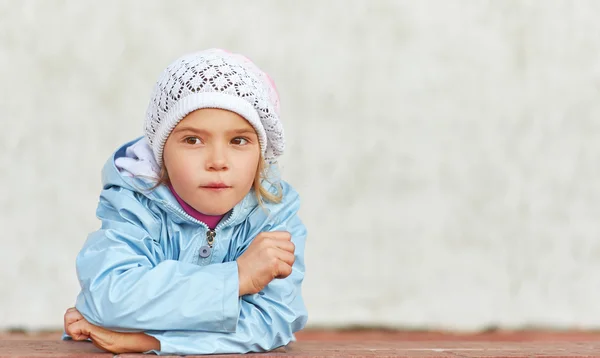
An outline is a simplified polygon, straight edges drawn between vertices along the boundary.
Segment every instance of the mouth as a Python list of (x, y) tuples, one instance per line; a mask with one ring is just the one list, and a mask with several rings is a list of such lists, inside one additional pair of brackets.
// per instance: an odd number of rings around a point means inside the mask
[(213, 183), (209, 183), (201, 186), (202, 189), (206, 189), (211, 190), (220, 191), (231, 188), (231, 186), (229, 186), (223, 183), (217, 182)]

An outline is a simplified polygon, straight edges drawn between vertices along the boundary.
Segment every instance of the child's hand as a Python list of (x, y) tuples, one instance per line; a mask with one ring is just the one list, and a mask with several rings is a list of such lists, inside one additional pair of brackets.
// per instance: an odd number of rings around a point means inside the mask
[(290, 232), (279, 231), (275, 232), (263, 232), (258, 235), (243, 254), (237, 259), (239, 279), (239, 295), (252, 294), (258, 293), (269, 283), (276, 278), (284, 278), (290, 275), (292, 271), (292, 266), (295, 260), (295, 246), (291, 241), (291, 236)]
[[(71, 336), (74, 341), (80, 341), (89, 339), (89, 323), (85, 319), (79, 312), (75, 307), (70, 307), (66, 312), (64, 316), (64, 331)], [(80, 323), (76, 325), (74, 324), (82, 320), (85, 321)]]
[(140, 353), (155, 349), (160, 351), (160, 342), (154, 338), (143, 333), (128, 333), (116, 332), (91, 324), (74, 307), (68, 309), (64, 316), (65, 332), (71, 336), (73, 340), (80, 341), (91, 338), (93, 344), (99, 348), (116, 354), (125, 353)]

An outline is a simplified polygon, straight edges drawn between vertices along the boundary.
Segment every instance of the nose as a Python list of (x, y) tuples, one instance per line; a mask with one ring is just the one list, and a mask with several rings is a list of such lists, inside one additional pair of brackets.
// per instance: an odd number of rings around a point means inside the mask
[(228, 166), (227, 151), (225, 147), (218, 145), (214, 145), (209, 148), (207, 155), (208, 154), (205, 164), (205, 169), (208, 171), (220, 171), (227, 170)]

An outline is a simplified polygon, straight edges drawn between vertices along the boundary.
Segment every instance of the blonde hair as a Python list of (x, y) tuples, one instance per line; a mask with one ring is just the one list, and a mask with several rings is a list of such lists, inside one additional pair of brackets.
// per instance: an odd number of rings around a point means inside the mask
[[(268, 178), (268, 167), (261, 154), (254, 181), (254, 184), (253, 184), (258, 203), (262, 207), (265, 200), (272, 203), (280, 203), (283, 198), (283, 194), (281, 184), (278, 182), (271, 182)], [(263, 180), (272, 185), (276, 190), (275, 194), (272, 193), (263, 186), (262, 185)]]
[[(263, 207), (265, 202), (280, 203), (283, 198), (283, 194), (281, 184), (277, 182), (273, 182), (268, 179), (268, 166), (261, 154), (255, 176), (253, 183), (253, 186), (257, 200), (260, 206)], [(159, 178), (155, 185), (148, 190), (152, 191), (161, 185), (167, 185), (170, 183), (170, 179), (164, 163), (163, 161), (159, 174)], [(276, 189), (276, 193), (273, 193), (267, 189), (261, 184), (263, 180)]]

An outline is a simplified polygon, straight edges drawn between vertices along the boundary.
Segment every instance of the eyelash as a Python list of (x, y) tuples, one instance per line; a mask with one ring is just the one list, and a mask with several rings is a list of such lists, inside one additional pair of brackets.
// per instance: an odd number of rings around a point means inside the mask
[(191, 139), (195, 139), (201, 142), (203, 141), (199, 138), (194, 136), (189, 136), (191, 137), (186, 137), (183, 139), (184, 143), (191, 145), (194, 145), (198, 143), (194, 143), (194, 144), (187, 142)]
[[(199, 138), (194, 136), (188, 136), (190, 137), (186, 137), (182, 140), (187, 144), (192, 145), (198, 144), (196, 143), (189, 143), (189, 140), (194, 139), (200, 141), (198, 142), (202, 142), (203, 141)], [(241, 146), (249, 144), (251, 142), (249, 138), (245, 137), (236, 137), (232, 139), (232, 143), (235, 140), (243, 140), (247, 143), (241, 144), (236, 144)]]
[(244, 144), (237, 144), (241, 146), (242, 145), (246, 145), (251, 142), (250, 141), (248, 138), (244, 137), (236, 137), (232, 139), (232, 143), (235, 139), (236, 140), (240, 139), (246, 141), (246, 143)]

